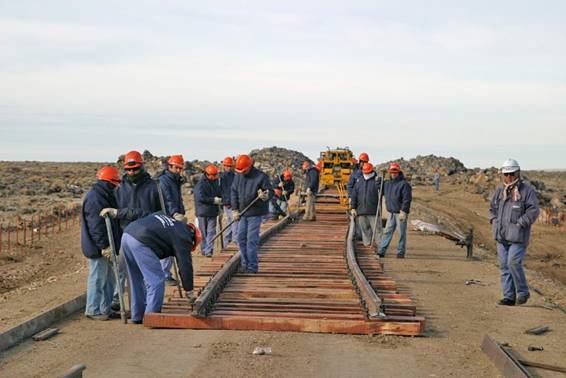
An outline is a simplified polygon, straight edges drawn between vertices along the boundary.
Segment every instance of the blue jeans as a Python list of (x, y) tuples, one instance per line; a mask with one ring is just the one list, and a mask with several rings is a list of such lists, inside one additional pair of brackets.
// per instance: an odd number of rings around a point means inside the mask
[(385, 229), (383, 232), (378, 252), (380, 255), (384, 255), (386, 251), (392, 240), (394, 232), (396, 228), (397, 224), (399, 224), (399, 241), (397, 247), (397, 256), (404, 256), (406, 251), (406, 240), (407, 220), (401, 222), (399, 219), (399, 213), (390, 213), (389, 217), (388, 217)]
[(104, 258), (89, 258), (89, 273), (88, 277), (85, 315), (99, 315), (104, 314), (109, 315), (112, 311), (110, 307), (111, 306), (115, 285), (115, 278), (112, 266), (113, 265)]
[(529, 298), (529, 290), (525, 274), (523, 268), (523, 259), (526, 253), (527, 245), (518, 243), (505, 243), (497, 242), (497, 251), (501, 274), (501, 282), (504, 298), (514, 300), (517, 298)]
[(166, 258), (161, 260), (160, 263), (166, 279), (171, 279), (172, 277), (171, 273), (172, 263), (172, 257), (168, 257)]
[[(237, 237), (238, 227), (238, 223), (237, 221), (233, 223), (232, 223), (231, 227), (226, 230), (224, 237), (224, 246), (227, 246), (230, 242), (235, 241), (236, 241)], [(225, 206), (224, 208), (226, 215), (228, 224), (233, 221), (233, 215), (231, 206), (230, 208)]]
[(255, 216), (245, 217), (245, 216), (240, 219), (238, 227), (238, 240), (241, 256), (241, 266), (253, 272), (258, 272), (258, 256), (260, 232), (260, 227), (262, 222), (263, 216)]
[(216, 234), (216, 227), (217, 217), (198, 217), (198, 222), (200, 231), (202, 235), (201, 248), (201, 253), (204, 255), (212, 255), (214, 247), (212, 240)]
[(152, 249), (141, 243), (125, 232), (122, 237), (122, 248), (127, 269), (130, 281), (131, 307), (131, 317), (132, 321), (141, 321), (145, 313), (160, 312), (162, 307), (165, 288), (165, 277), (158, 257)]

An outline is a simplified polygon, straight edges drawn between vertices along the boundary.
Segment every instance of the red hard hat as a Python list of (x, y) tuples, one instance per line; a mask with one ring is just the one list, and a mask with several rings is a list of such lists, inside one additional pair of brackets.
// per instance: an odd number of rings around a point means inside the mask
[(218, 169), (215, 165), (209, 164), (205, 169), (206, 174), (212, 179), (217, 179), (218, 177)]
[(318, 171), (321, 171), (322, 167), (322, 161), (318, 161), (318, 162), (315, 167)]
[(244, 173), (248, 171), (253, 165), (253, 159), (248, 155), (243, 154), (245, 155), (239, 155), (236, 160), (235, 171), (238, 173)]
[(142, 155), (137, 151), (130, 151), (125, 155), (124, 162), (124, 168), (134, 168), (139, 167), (144, 163)]
[(310, 163), (308, 161), (304, 161), (302, 165), (302, 169), (305, 170), (309, 169), (310, 167)]
[(291, 171), (287, 169), (283, 173), (283, 178), (286, 180), (288, 180), (292, 178), (292, 174)]
[(96, 176), (98, 180), (108, 181), (109, 182), (115, 185), (118, 185), (121, 181), (118, 169), (116, 167), (110, 166), (103, 166), (98, 171)]
[(400, 163), (393, 162), (395, 163), (391, 163), (389, 170), (389, 173), (397, 172), (401, 172), (401, 168), (399, 164)]
[(224, 158), (223, 162), (223, 166), (227, 167), (231, 167), (234, 166), (234, 161), (232, 157), (228, 156)]
[(274, 190), (273, 188), (275, 196), (277, 197), (281, 197), (282, 193), (282, 190), (279, 188), (275, 188)]
[(173, 155), (169, 158), (168, 163), (170, 165), (172, 165), (178, 167), (182, 169), (184, 168), (184, 160), (182, 155)]
[(372, 164), (370, 163), (365, 163), (362, 168), (362, 172), (365, 174), (369, 174), (369, 173), (373, 172), (373, 168), (374, 168)]
[(194, 239), (193, 246), (191, 250), (191, 252), (194, 252), (202, 240), (202, 234), (198, 227), (191, 223), (189, 223), (187, 224), (188, 228), (192, 230), (194, 234)]
[(361, 162), (369, 162), (369, 157), (367, 153), (364, 152), (360, 154), (358, 160)]

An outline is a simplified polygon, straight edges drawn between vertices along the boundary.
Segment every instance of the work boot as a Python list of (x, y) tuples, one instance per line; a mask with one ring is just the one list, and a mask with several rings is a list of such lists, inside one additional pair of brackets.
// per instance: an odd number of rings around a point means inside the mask
[(211, 253), (206, 253), (204, 256), (208, 258), (212, 258), (213, 254)]
[(143, 320), (131, 320), (131, 318), (128, 322), (128, 323), (133, 324), (140, 325), (138, 324), (143, 324)]
[(87, 314), (86, 316), (88, 319), (101, 321), (105, 321), (109, 320), (109, 316), (105, 314), (99, 314), (93, 315)]
[(165, 281), (165, 284), (168, 286), (177, 286), (178, 283), (177, 280), (172, 277), (168, 277)]
[(121, 319), (121, 315), (120, 312), (118, 312), (112, 311), (108, 316), (109, 319)]
[(519, 305), (525, 304), (528, 300), (530, 296), (531, 295), (526, 295), (528, 296), (520, 297), (516, 300), (516, 304)]
[(120, 311), (120, 302), (112, 302), (111, 306), (111, 310), (116, 311)]
[(498, 305), (513, 306), (515, 305), (515, 300), (512, 300), (507, 298), (503, 298), (497, 302)]
[(399, 254), (398, 253), (397, 258), (402, 259), (406, 258), (405, 257), (404, 254)]

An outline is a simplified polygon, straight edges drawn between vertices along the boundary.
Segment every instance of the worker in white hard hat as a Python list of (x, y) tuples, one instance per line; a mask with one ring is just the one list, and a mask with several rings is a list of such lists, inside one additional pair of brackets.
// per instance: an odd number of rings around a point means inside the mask
[(493, 235), (497, 243), (497, 251), (501, 274), (501, 284), (503, 292), (503, 297), (497, 304), (510, 306), (526, 303), (530, 296), (528, 287), (523, 267), (523, 260), (526, 253), (530, 237), (531, 226), (536, 220), (540, 212), (537, 195), (533, 187), (521, 179), (520, 167), (517, 161), (513, 159), (508, 159), (502, 165), (501, 170), (503, 182), (496, 190), (490, 205), (490, 221), (492, 225)]

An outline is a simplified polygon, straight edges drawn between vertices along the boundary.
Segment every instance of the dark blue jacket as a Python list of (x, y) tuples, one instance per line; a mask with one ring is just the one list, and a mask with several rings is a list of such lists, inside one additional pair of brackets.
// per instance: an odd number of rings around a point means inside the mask
[[(273, 198), (273, 193), (268, 176), (263, 172), (254, 167), (250, 171), (247, 175), (240, 174), (236, 174), (231, 190), (231, 202), (233, 209), (241, 212), (243, 210), (257, 197), (259, 189), (265, 190), (269, 190), (269, 199)], [(242, 214), (243, 217), (260, 216), (268, 214), (268, 201), (259, 200), (244, 214)]]
[(353, 209), (356, 209), (358, 215), (376, 215), (379, 199), (379, 194), (381, 179), (374, 172), (371, 177), (366, 180), (363, 176), (356, 182), (352, 191), (352, 201), (351, 205)]
[(315, 195), (318, 191), (319, 183), (319, 172), (315, 167), (311, 167), (306, 171), (305, 176), (305, 186), (306, 188), (310, 188)]
[(295, 188), (295, 184), (293, 180), (291, 178), (289, 181), (285, 181), (282, 175), (281, 175), (274, 180), (273, 184), (273, 188), (278, 188), (280, 183), (283, 182), (283, 186), (282, 190), (286, 191), (288, 195), (284, 196), (284, 200), (288, 201), (290, 197), (294, 192)]
[(214, 204), (214, 197), (221, 197), (221, 192), (218, 180), (209, 180), (205, 173), (201, 178), (196, 185), (194, 189), (195, 213), (197, 217), (216, 217), (219, 213), (219, 206)]
[(227, 206), (231, 206), (231, 188), (236, 174), (232, 171), (221, 172), (220, 178), (221, 194), (223, 205)]
[[(100, 258), (102, 249), (109, 247), (109, 241), (104, 218), (99, 215), (100, 211), (104, 208), (116, 208), (116, 200), (114, 194), (114, 186), (106, 181), (98, 180), (87, 194), (83, 202), (81, 216), (82, 216), (81, 229), (81, 245), (83, 253), (87, 258)], [(117, 220), (112, 219), (111, 221), (116, 249), (119, 250), (120, 231)]]
[(180, 174), (171, 172), (166, 169), (159, 178), (159, 181), (163, 197), (166, 210), (166, 214), (171, 216), (176, 213), (185, 214), (185, 207), (184, 207), (181, 189), (182, 182)]
[(188, 291), (193, 290), (193, 272), (191, 252), (195, 239), (194, 231), (188, 227), (186, 223), (177, 221), (172, 218), (161, 213), (154, 213), (133, 222), (126, 227), (123, 233), (128, 234), (144, 245), (152, 249), (159, 259), (175, 256), (178, 265), (182, 283), (185, 290)]
[(363, 175), (362, 171), (358, 168), (354, 168), (349, 177), (349, 179), (347, 185), (347, 192), (349, 197), (351, 198), (353, 189), (355, 184)]
[(408, 214), (409, 213), (412, 199), (412, 189), (409, 183), (405, 179), (403, 173), (399, 173), (395, 180), (389, 180), (384, 182), (384, 192), (387, 209), (390, 213), (400, 213), (401, 210)]
[(161, 206), (158, 191), (157, 182), (151, 179), (151, 177), (147, 172), (143, 172), (137, 184), (132, 183), (124, 174), (120, 187), (116, 191), (116, 195), (118, 210), (117, 218), (119, 221), (122, 231), (130, 222), (161, 210)]

